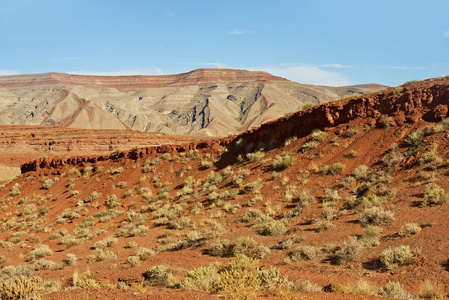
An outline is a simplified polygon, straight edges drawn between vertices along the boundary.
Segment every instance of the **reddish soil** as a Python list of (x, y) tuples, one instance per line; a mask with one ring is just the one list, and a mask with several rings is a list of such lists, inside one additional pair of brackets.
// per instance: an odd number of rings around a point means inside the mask
[[(206, 292), (135, 286), (143, 280), (142, 274), (151, 267), (163, 264), (175, 270), (175, 279), (181, 281), (189, 270), (215, 262), (225, 264), (235, 258), (210, 256), (207, 252), (217, 240), (224, 239), (234, 242), (241, 237), (250, 237), (271, 249), (271, 253), (259, 261), (261, 269), (275, 267), (292, 282), (308, 280), (321, 286), (328, 292), (287, 294), (282, 298), (327, 299), (369, 299), (363, 295), (353, 295), (350, 288), (362, 278), (378, 288), (391, 281), (401, 283), (407, 291), (419, 294), (421, 285), (427, 280), (439, 285), (443, 295), (449, 292), (449, 270), (448, 266), (449, 232), (448, 203), (432, 206), (422, 206), (425, 188), (434, 182), (449, 193), (449, 130), (439, 122), (448, 117), (449, 91), (449, 78), (440, 78), (405, 85), (399, 88), (320, 105), (265, 124), (233, 138), (199, 141), (133, 149), (110, 154), (43, 158), (23, 164), (21, 176), (0, 189), (0, 240), (13, 243), (0, 250), (5, 259), (1, 266), (31, 264), (25, 259), (37, 244), (47, 244), (54, 252), (46, 258), (60, 264), (69, 252), (80, 258), (75, 266), (66, 266), (60, 269), (34, 271), (35, 275), (50, 280), (62, 279), (63, 287), (67, 287), (75, 269), (81, 273), (89, 269), (92, 278), (103, 284), (104, 288), (86, 292), (101, 298), (116, 299), (127, 298), (146, 299), (156, 295), (162, 299), (176, 298), (193, 299), (210, 297)], [(363, 227), (359, 220), (363, 209), (349, 206), (346, 200), (353, 196), (360, 198), (363, 184), (368, 186), (368, 194), (378, 198), (384, 208), (394, 213), (392, 224), (381, 225), (380, 244), (366, 249), (349, 263), (335, 264), (335, 251), (328, 250), (333, 243), (338, 250), (352, 235), (361, 238)], [(78, 245), (68, 247), (62, 243), (62, 237), (49, 238), (64, 227), (70, 233), (90, 217), (106, 209), (105, 202), (114, 193), (117, 197), (122, 215), (102, 223), (97, 216), (90, 230), (103, 229), (103, 233)], [(260, 178), (263, 185), (258, 192), (245, 193), (243, 186), (235, 187), (230, 176), (216, 186), (218, 194), (237, 188), (239, 193), (230, 199), (211, 205), (208, 198), (213, 192), (204, 183), (212, 171), (222, 174), (226, 166), (231, 166), (235, 174), (242, 168), (250, 171), (244, 185)], [(288, 219), (285, 232), (277, 236), (262, 236), (254, 220), (244, 224), (238, 220), (251, 208), (258, 209), (275, 220)], [(408, 244), (415, 252), (412, 264), (389, 270), (382, 268), (379, 257), (383, 250)], [(326, 188), (336, 189), (340, 197), (335, 204), (335, 218), (330, 220), (334, 227), (327, 230), (317, 231), (313, 221), (322, 217)], [(94, 253), (94, 244), (109, 236), (117, 237), (117, 244), (105, 249), (113, 251), (117, 256), (116, 260), (87, 263), (87, 257)], [(178, 204), (181, 209), (174, 218), (189, 217), (191, 224), (181, 229), (172, 229), (170, 218), (160, 219), (154, 214), (161, 206)], [(134, 236), (118, 234), (126, 227), (127, 213), (139, 211), (147, 218), (141, 222), (150, 228), (146, 233)], [(295, 196), (306, 189), (316, 198), (296, 215), (289, 215), (297, 204), (285, 200), (286, 190), (296, 188)], [(316, 259), (287, 262), (285, 258), (299, 245), (311, 245), (319, 249)], [(131, 268), (126, 259), (137, 251), (126, 247), (129, 242), (154, 250), (155, 254), (137, 266)], [(219, 232), (217, 237), (190, 242), (182, 249), (167, 251), (165, 246), (190, 238), (195, 230), (204, 236), (209, 228)], [(408, 135), (434, 125), (435, 133), (426, 135), (413, 152), (406, 142)], [(284, 153), (291, 154), (295, 159), (292, 165), (273, 176), (273, 162)], [(342, 179), (349, 175), (360, 165), (367, 165), (370, 180), (360, 179), (343, 184)], [(304, 144), (313, 139), (313, 129), (321, 129), (326, 135), (316, 148), (306, 152), (301, 151)], [(294, 233), (305, 240), (282, 250), (274, 249), (274, 245)], [(63, 290), (57, 293), (44, 295), (49, 299), (81, 297), (86, 290)], [(261, 147), (265, 148), (265, 157), (255, 162), (238, 159), (239, 154), (251, 153)], [(400, 237), (401, 226), (414, 222), (423, 229), (415, 235)], [(193, 194), (181, 197), (182, 184), (189, 175), (194, 177)], [(336, 163), (344, 164), (342, 171), (332, 175), (321, 170)], [(55, 222), (66, 209), (78, 212), (78, 216)], [(429, 163), (422, 160), (438, 144), (434, 153), (440, 158)], [(94, 191), (101, 194), (100, 198), (88, 203), (83, 200)], [(47, 189), (43, 187), (45, 180), (55, 178), (60, 179)], [(120, 290), (115, 287), (121, 281), (132, 286), (127, 290)], [(152, 200), (142, 198), (149, 192), (140, 193), (144, 187), (152, 192)], [(388, 159), (388, 153), (401, 157), (394, 164)], [(29, 213), (23, 210), (26, 204), (35, 204)], [(49, 209), (46, 215), (39, 215), (38, 210), (45, 207)], [(258, 297), (275, 298), (260, 291)], [(15, 184), (20, 185), (19, 194), (14, 195)], [(216, 161), (211, 167), (204, 166), (206, 161)], [(249, 200), (261, 198), (249, 207)], [(230, 205), (238, 205), (235, 212), (231, 212)], [(354, 135), (348, 134), (348, 129), (354, 130)], [(147, 207), (154, 204), (154, 211)]]

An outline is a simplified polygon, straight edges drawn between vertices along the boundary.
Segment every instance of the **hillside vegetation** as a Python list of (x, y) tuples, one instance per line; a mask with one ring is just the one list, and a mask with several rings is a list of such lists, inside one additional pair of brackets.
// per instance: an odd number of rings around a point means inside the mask
[(45, 294), (45, 299), (92, 296), (103, 298), (146, 297), (198, 299), (221, 295), (233, 299), (272, 297), (315, 299), (358, 299), (370, 297), (440, 299), (449, 292), (448, 256), (449, 238), (448, 232), (449, 150), (449, 77), (404, 84), (397, 88), (319, 105), (289, 115), (233, 137), (182, 144), (142, 148), (102, 155), (39, 159), (22, 165), (22, 175), (3, 185), (0, 191), (0, 296), (11, 300), (26, 295)]

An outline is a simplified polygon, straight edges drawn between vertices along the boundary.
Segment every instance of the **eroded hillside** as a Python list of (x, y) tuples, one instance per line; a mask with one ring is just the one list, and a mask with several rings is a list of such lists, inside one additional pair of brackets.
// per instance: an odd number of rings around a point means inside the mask
[(56, 125), (65, 127), (91, 129), (132, 129), (145, 132), (160, 132), (174, 134), (197, 134), (205, 136), (225, 136), (243, 131), (302, 108), (306, 103), (314, 105), (336, 99), (347, 94), (359, 94), (378, 90), (385, 87), (378, 85), (366, 85), (342, 87), (330, 87), (299, 84), (264, 72), (224, 69), (201, 69), (181, 74), (160, 76), (87, 76), (53, 73), (30, 75), (0, 76), (0, 124), (15, 125)]
[(181, 296), (192, 299), (224, 294), (230, 298), (277, 297), (336, 299), (358, 299), (370, 297), (443, 298), (449, 291), (449, 279), (447, 249), (449, 245), (447, 209), (449, 165), (448, 117), (449, 77), (408, 84), (381, 92), (319, 105), (266, 124), (235, 137), (174, 145), (140, 148), (105, 155), (39, 159), (23, 165), (21, 177), (4, 185), (0, 192), (1, 262), (0, 278), (7, 282), (20, 275), (28, 276), (23, 281), (47, 280), (45, 299), (80, 295), (80, 288), (90, 295), (113, 298), (158, 296), (166, 299)]

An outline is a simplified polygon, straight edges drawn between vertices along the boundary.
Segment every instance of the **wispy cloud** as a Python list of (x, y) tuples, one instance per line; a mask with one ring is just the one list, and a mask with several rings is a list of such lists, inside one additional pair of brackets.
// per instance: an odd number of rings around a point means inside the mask
[(111, 71), (100, 71), (82, 70), (70, 71), (66, 72), (69, 74), (82, 75), (105, 76), (118, 76), (139, 75), (162, 75), (166, 74), (159, 68), (155, 67), (154, 68), (146, 69), (125, 70)]
[(169, 17), (173, 17), (174, 16), (174, 12), (172, 10), (168, 9), (166, 10), (165, 10), (164, 14)]
[(231, 30), (227, 31), (228, 34), (233, 35), (239, 35), (247, 34), (251, 34), (255, 33), (246, 29), (234, 29), (236, 30)]
[(444, 38), (449, 38), (449, 30), (448, 30), (444, 32), (442, 36)]
[(5, 76), (14, 75), (21, 74), (21, 72), (13, 70), (0, 70), (0, 76)]
[(258, 68), (258, 70), (266, 71), (274, 75), (286, 78), (290, 80), (305, 84), (309, 84), (333, 86), (341, 86), (353, 84), (351, 80), (342, 73), (326, 70), (324, 68), (341, 68), (346, 67), (339, 64), (325, 65), (294, 64), (293, 64), (284, 64), (276, 66), (271, 66)]

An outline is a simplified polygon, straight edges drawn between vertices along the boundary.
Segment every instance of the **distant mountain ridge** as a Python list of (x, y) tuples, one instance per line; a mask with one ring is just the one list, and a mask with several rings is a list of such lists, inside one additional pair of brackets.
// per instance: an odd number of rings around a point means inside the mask
[(140, 76), (90, 76), (59, 73), (32, 74), (8, 76), (0, 76), (0, 124), (11, 125), (47, 125), (91, 129), (129, 129), (147, 132), (162, 132), (172, 134), (195, 134), (213, 136), (223, 136), (240, 132), (300, 109), (308, 102), (315, 104), (331, 101), (346, 94), (361, 94), (385, 88), (376, 84), (341, 87), (316, 86), (300, 84), (265, 72), (228, 69), (198, 69), (189, 72), (175, 75)]

